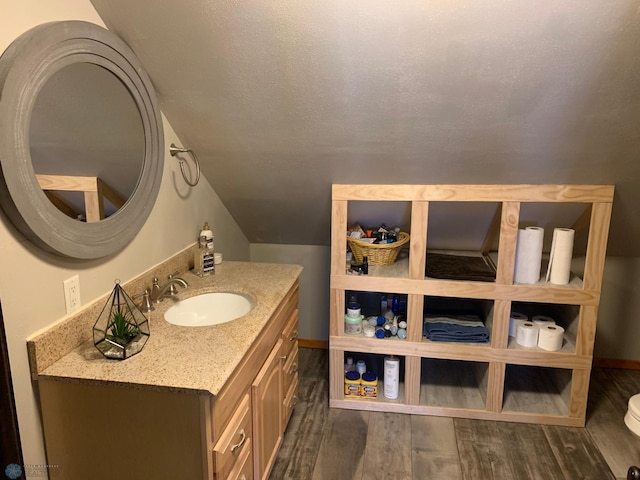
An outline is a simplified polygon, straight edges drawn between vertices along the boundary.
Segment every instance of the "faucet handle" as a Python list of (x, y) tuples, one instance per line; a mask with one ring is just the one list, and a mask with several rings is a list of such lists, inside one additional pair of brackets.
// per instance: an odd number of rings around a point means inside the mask
[(136, 298), (142, 297), (142, 301), (140, 303), (139, 307), (143, 313), (148, 313), (155, 310), (150, 301), (150, 292), (148, 287), (145, 291), (132, 297), (135, 301)]
[[(174, 284), (176, 283), (171, 283), (169, 289), (166, 294), (167, 295), (174, 295), (178, 294), (178, 290), (176, 285)], [(174, 277), (180, 273), (179, 271), (175, 271), (174, 273), (168, 275), (168, 279), (169, 281), (173, 279)]]

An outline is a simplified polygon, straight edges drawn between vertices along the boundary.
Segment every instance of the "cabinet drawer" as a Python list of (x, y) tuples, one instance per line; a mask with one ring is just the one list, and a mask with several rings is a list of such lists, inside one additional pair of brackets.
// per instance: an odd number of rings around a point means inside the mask
[(289, 389), (294, 378), (297, 375), (299, 362), (298, 353), (298, 347), (296, 342), (290, 352), (287, 356), (284, 364), (283, 373), (283, 392), (287, 393)]
[(283, 430), (285, 430), (296, 404), (298, 401), (298, 389), (299, 377), (297, 371), (293, 377), (292, 381), (285, 397), (283, 404)]
[(229, 476), (230, 472), (236, 468), (241, 459), (245, 456), (245, 452), (250, 452), (251, 448), (252, 422), (250, 394), (246, 393), (242, 399), (239, 405), (233, 414), (227, 426), (215, 444), (213, 451), (214, 459), (215, 480), (226, 480)]
[[(251, 447), (250, 440), (248, 440), (247, 447), (240, 455), (233, 469), (229, 475), (228, 480), (253, 480), (253, 467)], [(227, 480), (226, 478), (223, 480)]]
[(295, 309), (292, 313), (285, 326), (282, 333), (283, 347), (283, 355), (288, 355), (291, 351), (295, 344), (297, 346), (298, 334), (298, 309)]

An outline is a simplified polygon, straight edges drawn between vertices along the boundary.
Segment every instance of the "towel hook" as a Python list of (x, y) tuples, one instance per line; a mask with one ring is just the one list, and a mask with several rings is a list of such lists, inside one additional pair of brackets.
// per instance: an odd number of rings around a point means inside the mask
[(189, 153), (194, 161), (196, 168), (196, 177), (194, 183), (190, 182), (185, 173), (184, 168), (184, 162), (182, 159), (178, 158), (182, 175), (185, 181), (188, 185), (193, 187), (196, 186), (199, 181), (200, 175), (200, 167), (199, 162), (195, 153), (191, 149), (178, 147), (172, 142), (169, 149), (170, 154), (174, 157), (180, 153)]

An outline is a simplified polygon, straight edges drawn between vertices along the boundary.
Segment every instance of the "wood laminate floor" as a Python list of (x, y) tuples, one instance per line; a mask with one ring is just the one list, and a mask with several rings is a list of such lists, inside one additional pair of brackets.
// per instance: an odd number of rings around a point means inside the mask
[(328, 408), (328, 354), (327, 350), (300, 348), (300, 375), (299, 399), (269, 480), (432, 480), (484, 480), (625, 479), (630, 465), (640, 465), (640, 440), (627, 429), (623, 420), (629, 398), (640, 392), (640, 371), (607, 369), (594, 369), (592, 373), (586, 427), (582, 428), (533, 425), (513, 423), (334, 409)]

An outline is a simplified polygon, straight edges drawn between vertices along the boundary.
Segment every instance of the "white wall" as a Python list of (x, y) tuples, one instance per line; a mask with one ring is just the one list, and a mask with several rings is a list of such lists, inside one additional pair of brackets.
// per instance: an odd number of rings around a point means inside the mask
[(299, 335), (301, 339), (328, 340), (329, 328), (329, 292), (330, 270), (330, 247), (325, 246), (292, 245), (280, 244), (251, 244), (250, 251), (250, 261), (273, 263), (290, 263), (302, 265), (304, 269), (300, 278), (299, 319)]
[[(177, 161), (168, 155), (168, 145), (173, 142), (182, 144), (165, 120), (165, 164), (161, 189), (154, 210), (138, 235), (124, 250), (106, 259), (90, 261), (76, 261), (55, 256), (38, 250), (16, 231), (0, 211), (0, 263), (2, 267), (0, 278), (0, 300), (6, 331), (21, 440), (25, 464), (46, 464), (39, 416), (30, 378), (26, 346), (27, 337), (65, 316), (63, 279), (79, 274), (82, 303), (86, 304), (110, 291), (116, 278), (124, 282), (149, 269), (195, 241), (204, 220), (209, 221), (216, 235), (216, 247), (230, 260), (249, 260), (249, 243), (204, 177), (195, 189), (187, 187), (181, 177)], [(22, 0), (18, 2), (3, 2), (0, 20), (0, 52), (4, 50), (21, 33), (40, 23), (59, 20), (84, 20), (104, 26), (89, 0)]]

